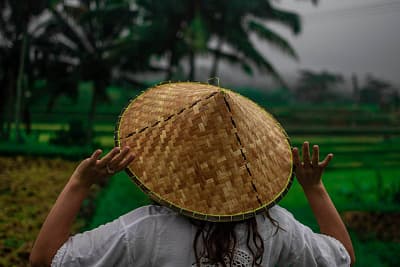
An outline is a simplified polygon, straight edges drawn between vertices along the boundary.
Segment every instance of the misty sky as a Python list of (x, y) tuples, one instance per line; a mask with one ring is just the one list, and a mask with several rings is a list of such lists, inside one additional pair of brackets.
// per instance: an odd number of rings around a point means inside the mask
[(302, 15), (303, 29), (300, 35), (294, 36), (288, 30), (278, 26), (270, 25), (289, 40), (299, 55), (300, 61), (296, 62), (285, 57), (272, 48), (265, 45), (258, 45), (259, 49), (272, 61), (278, 70), (283, 73), (296, 73), (297, 69), (305, 68), (315, 70), (325, 70), (341, 73), (347, 77), (353, 72), (358, 74), (361, 81), (367, 73), (371, 73), (377, 77), (385, 79), (396, 84), (400, 84), (400, 0), (320, 0), (319, 4), (315, 6), (305, 0), (281, 0), (272, 2), (277, 6), (294, 11)]
[[(263, 42), (257, 42), (257, 38), (252, 39), (256, 46), (274, 66), (283, 77), (290, 82), (295, 80), (299, 69), (308, 69), (316, 71), (324, 70), (344, 75), (345, 80), (350, 80), (351, 73), (356, 73), (361, 84), (368, 72), (378, 78), (400, 85), (400, 0), (320, 0), (317, 6), (313, 5), (310, 0), (271, 0), (275, 6), (298, 13), (302, 19), (302, 32), (295, 36), (288, 29), (276, 24), (267, 24), (290, 42), (299, 55), (298, 62), (283, 55), (278, 51)], [(218, 76), (224, 81), (238, 85), (252, 85), (265, 87), (272, 80), (268, 76), (257, 72), (251, 77), (244, 74), (236, 67), (222, 62)], [(211, 62), (210, 57), (204, 57), (198, 61), (199, 70), (196, 76), (197, 80), (207, 81)]]
[[(279, 25), (268, 23), (267, 26), (273, 29), (291, 43), (299, 57), (299, 62), (289, 58), (264, 42), (259, 42), (254, 35), (253, 42), (260, 52), (266, 57), (289, 84), (293, 84), (298, 78), (298, 70), (303, 69), (318, 71), (323, 70), (343, 75), (346, 82), (342, 89), (348, 91), (351, 86), (350, 80), (353, 73), (357, 75), (360, 85), (364, 82), (367, 74), (371, 74), (375, 77), (391, 82), (399, 87), (400, 83), (400, 0), (320, 0), (317, 6), (313, 5), (310, 0), (271, 0), (275, 6), (298, 13), (302, 19), (302, 32), (298, 35), (293, 35), (291, 31)], [(223, 84), (239, 86), (254, 86), (260, 88), (269, 88), (271, 84), (271, 77), (262, 73), (255, 72), (254, 76), (247, 76), (235, 66), (222, 62), (218, 76)], [(199, 63), (200, 70), (195, 77), (202, 81), (207, 81), (211, 59), (204, 58)]]

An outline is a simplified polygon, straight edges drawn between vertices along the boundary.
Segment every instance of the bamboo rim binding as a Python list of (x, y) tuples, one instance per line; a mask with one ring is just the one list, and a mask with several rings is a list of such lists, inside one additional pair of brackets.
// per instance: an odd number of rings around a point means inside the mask
[(116, 125), (115, 142), (116, 146), (129, 145), (135, 156), (133, 163), (127, 167), (127, 171), (137, 185), (156, 202), (169, 207), (187, 216), (197, 219), (211, 221), (235, 221), (247, 219), (277, 203), (288, 191), (292, 182), (292, 156), (289, 140), (283, 128), (269, 113), (252, 101), (230, 90), (207, 84), (191, 82), (179, 82), (175, 83), (164, 83), (148, 89), (128, 104), (122, 111)]

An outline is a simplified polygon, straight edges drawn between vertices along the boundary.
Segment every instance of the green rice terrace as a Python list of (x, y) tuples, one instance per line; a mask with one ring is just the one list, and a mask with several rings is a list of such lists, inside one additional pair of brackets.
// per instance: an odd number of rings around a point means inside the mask
[[(287, 131), (293, 146), (298, 146), (305, 140), (320, 145), (322, 156), (330, 152), (334, 153), (334, 157), (324, 176), (324, 182), (333, 200), (350, 230), (357, 257), (356, 266), (399, 266), (400, 244), (400, 138), (400, 111), (384, 110), (372, 105), (337, 104), (327, 105), (299, 105), (268, 102), (268, 93), (244, 89), (238, 91), (253, 99), (273, 113)], [(93, 149), (98, 147), (107, 150), (113, 147), (114, 125), (123, 106), (141, 91), (125, 91), (109, 87), (110, 102), (98, 106), (95, 118), (93, 144), (88, 145), (86, 141), (88, 101), (91, 91), (83, 86), (76, 101), (61, 97), (50, 112), (46, 112), (46, 99), (32, 107), (31, 128), (30, 135), (23, 133), (24, 143), (0, 142), (0, 266), (27, 266), (31, 246), (46, 215), (72, 171), (79, 161), (90, 154)], [(130, 210), (148, 203), (148, 199), (135, 186), (124, 172), (112, 177), (108, 183), (94, 189), (92, 195), (85, 203), (75, 227), (75, 232), (90, 229), (109, 221)], [(297, 219), (318, 231), (318, 227), (299, 185), (295, 181), (287, 196), (279, 204), (291, 211)]]

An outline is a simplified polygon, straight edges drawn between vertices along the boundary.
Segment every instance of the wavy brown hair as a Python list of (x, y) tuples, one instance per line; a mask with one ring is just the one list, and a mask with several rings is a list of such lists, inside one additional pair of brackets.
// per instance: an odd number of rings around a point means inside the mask
[[(208, 222), (191, 219), (192, 224), (198, 227), (193, 242), (193, 246), (196, 262), (196, 266), (200, 266), (200, 259), (205, 257), (208, 261), (207, 264), (221, 265), (222, 267), (232, 266), (237, 241), (237, 237), (235, 231), (236, 226), (240, 224), (246, 224), (247, 234), (246, 244), (248, 249), (252, 255), (252, 266), (261, 266), (264, 252), (264, 243), (262, 238), (258, 231), (256, 217), (254, 217), (245, 221), (233, 222)], [(274, 234), (281, 228), (278, 222), (271, 217), (268, 211), (265, 211), (264, 216), (268, 218), (271, 222), (277, 228)]]

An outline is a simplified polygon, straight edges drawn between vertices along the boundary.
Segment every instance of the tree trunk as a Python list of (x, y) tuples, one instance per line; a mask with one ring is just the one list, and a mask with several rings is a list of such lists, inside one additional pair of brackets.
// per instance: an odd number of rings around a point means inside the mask
[(14, 68), (11, 68), (8, 72), (8, 80), (9, 78), (7, 85), (7, 98), (5, 116), (5, 139), (8, 140), (10, 139), (11, 133), (12, 114), (12, 110), (13, 104), (15, 100), (15, 72), (16, 72)]
[(88, 123), (87, 128), (88, 130), (86, 138), (86, 143), (89, 145), (93, 143), (94, 133), (94, 120), (96, 109), (98, 97), (98, 92), (101, 90), (99, 85), (98, 83), (94, 83), (94, 86), (92, 90), (93, 92), (90, 107), (88, 117)]
[(173, 75), (173, 69), (175, 58), (175, 53), (172, 49), (170, 52), (169, 63), (167, 70), (166, 76), (165, 79), (167, 81), (171, 80)]
[(24, 80), (24, 68), (25, 58), (27, 46), (27, 28), (24, 33), (21, 50), (20, 59), (20, 60), (17, 83), (17, 90), (15, 108), (15, 128), (16, 140), (17, 142), (21, 142), (22, 140), (20, 128), (21, 115), (22, 97), (22, 92), (23, 88), (22, 88)]

